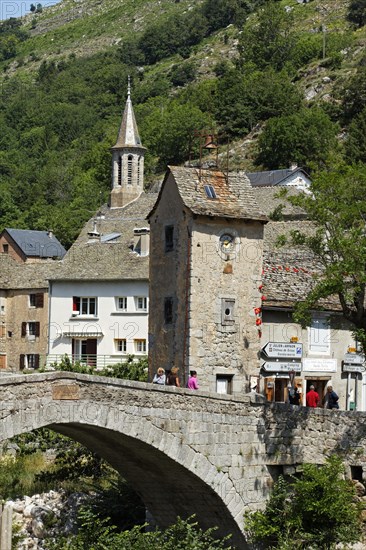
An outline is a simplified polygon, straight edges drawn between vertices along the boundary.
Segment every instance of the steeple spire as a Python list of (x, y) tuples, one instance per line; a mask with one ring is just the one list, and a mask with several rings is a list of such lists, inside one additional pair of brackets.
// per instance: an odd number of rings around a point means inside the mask
[(112, 208), (121, 207), (130, 202), (139, 196), (143, 190), (143, 177), (145, 148), (142, 146), (134, 113), (131, 98), (131, 88), (130, 77), (128, 77), (127, 98), (123, 115), (116, 143), (112, 148), (112, 188), (110, 202)]
[(131, 96), (131, 92), (130, 77), (128, 77), (128, 83), (127, 98), (122, 120), (117, 139), (117, 141), (113, 148), (119, 148), (129, 146), (138, 147), (142, 147), (140, 138), (134, 113), (132, 105)]

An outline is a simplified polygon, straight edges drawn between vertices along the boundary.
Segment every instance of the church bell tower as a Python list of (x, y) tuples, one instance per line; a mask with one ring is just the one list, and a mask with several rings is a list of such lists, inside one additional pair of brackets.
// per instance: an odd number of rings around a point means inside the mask
[(128, 79), (128, 91), (126, 103), (120, 128), (116, 144), (112, 148), (112, 188), (110, 198), (110, 208), (121, 208), (139, 196), (143, 190), (144, 164), (144, 155), (146, 149), (142, 146), (132, 105), (130, 85), (130, 79)]

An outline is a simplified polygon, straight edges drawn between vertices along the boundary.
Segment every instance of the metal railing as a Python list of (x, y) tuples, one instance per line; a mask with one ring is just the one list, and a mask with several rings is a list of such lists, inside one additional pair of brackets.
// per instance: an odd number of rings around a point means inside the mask
[[(54, 363), (60, 364), (66, 357), (72, 363), (79, 363), (84, 366), (89, 366), (98, 369), (103, 369), (110, 366), (126, 362), (129, 356), (128, 354), (119, 356), (88, 354), (50, 354), (40, 359), (40, 367), (46, 368), (51, 368)], [(137, 361), (146, 357), (144, 354), (138, 354), (133, 357)]]

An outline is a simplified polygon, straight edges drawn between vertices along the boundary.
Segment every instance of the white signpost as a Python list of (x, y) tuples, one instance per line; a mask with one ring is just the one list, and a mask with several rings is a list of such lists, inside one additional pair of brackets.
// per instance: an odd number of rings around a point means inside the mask
[(262, 352), (269, 358), (285, 358), (302, 359), (302, 343), (289, 343), (273, 342), (269, 342), (262, 348)]
[(262, 368), (263, 368), (268, 372), (287, 372), (292, 371), (297, 372), (301, 372), (301, 363), (297, 363), (277, 361), (272, 361), (274, 362), (266, 362), (262, 364)]
[(344, 364), (343, 367), (343, 372), (354, 373), (362, 373), (366, 371), (366, 368), (362, 365), (356, 365)]
[(351, 353), (346, 353), (344, 356), (344, 364), (348, 364), (349, 365), (353, 364), (362, 365), (365, 361), (365, 356), (361, 354)]

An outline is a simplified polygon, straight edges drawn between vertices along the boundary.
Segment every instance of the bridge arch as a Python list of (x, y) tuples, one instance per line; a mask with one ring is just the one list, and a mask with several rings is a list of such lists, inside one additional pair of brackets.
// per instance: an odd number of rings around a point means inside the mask
[(173, 388), (161, 388), (142, 383), (69, 373), (49, 373), (13, 377), (0, 380), (2, 399), (1, 404), (0, 441), (39, 428), (48, 427), (81, 443), (108, 461), (134, 488), (161, 527), (166, 527), (175, 521), (177, 515), (187, 517), (195, 513), (202, 528), (217, 526), (220, 537), (232, 533), (232, 542), (242, 549), (248, 548), (242, 531), (245, 503), (227, 472), (213, 459), (210, 452), (202, 452), (202, 448), (217, 446), (213, 431), (202, 430), (202, 423), (206, 426), (214, 414), (203, 394), (198, 401), (190, 391), (177, 391)]

